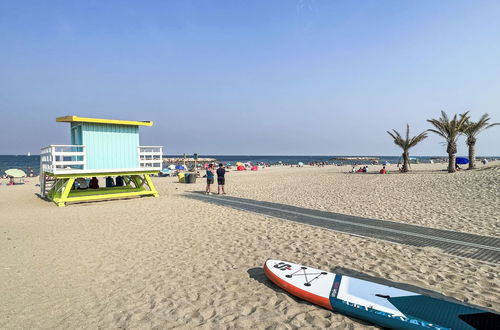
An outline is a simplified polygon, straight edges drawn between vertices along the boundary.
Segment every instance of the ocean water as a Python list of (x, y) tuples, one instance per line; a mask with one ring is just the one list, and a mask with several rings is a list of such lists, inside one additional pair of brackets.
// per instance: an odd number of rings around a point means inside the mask
[(400, 157), (386, 156), (330, 156), (292, 156), (282, 155), (280, 156), (274, 155), (209, 155), (199, 156), (202, 157), (214, 158), (223, 163), (230, 163), (241, 162), (279, 164), (280, 162), (284, 164), (296, 164), (300, 162), (307, 164), (314, 162), (326, 162), (338, 164), (340, 163), (347, 164), (371, 164), (371, 161), (349, 160), (350, 161), (332, 160), (330, 158), (339, 157), (377, 157), (382, 161), (397, 162)]
[[(307, 164), (313, 162), (328, 162), (338, 164), (371, 164), (371, 161), (347, 160), (349, 161), (333, 160), (330, 159), (334, 157), (378, 157), (380, 163), (387, 162), (394, 164), (400, 160), (400, 156), (304, 156), (270, 155), (201, 155), (198, 157), (216, 158), (219, 162), (226, 163), (234, 163), (239, 161), (244, 163), (248, 162), (255, 163), (260, 163), (279, 164), (280, 162), (284, 164), (296, 164), (300, 162)], [(40, 157), (37, 155), (28, 156), (24, 155), (0, 155), (0, 175), (3, 175), (5, 170), (12, 168), (18, 168), (28, 173), (32, 168), (34, 172), (38, 176)], [(416, 158), (412, 162), (428, 163), (430, 159), (437, 158), (446, 159), (446, 156), (421, 156)], [(166, 155), (163, 157), (183, 157), (179, 155)], [(490, 159), (499, 157), (486, 156), (488, 157), (478, 157), (478, 159), (486, 158)]]
[(16, 169), (20, 169), (24, 171), (28, 174), (32, 168), (36, 176), (39, 172), (40, 160), (40, 156), (36, 155), (35, 156), (17, 155), (0, 155), (0, 176), (4, 175), (5, 170), (14, 168)]

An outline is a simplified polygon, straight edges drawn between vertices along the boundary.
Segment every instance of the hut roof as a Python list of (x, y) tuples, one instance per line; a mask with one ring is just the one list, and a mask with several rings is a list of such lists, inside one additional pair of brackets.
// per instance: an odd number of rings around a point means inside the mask
[(143, 126), (152, 126), (154, 122), (150, 121), (132, 121), (118, 120), (110, 119), (90, 118), (80, 117), (72, 115), (73, 116), (68, 116), (60, 117), (56, 118), (56, 122), (87, 122), (92, 123), (109, 124), (122, 125)]

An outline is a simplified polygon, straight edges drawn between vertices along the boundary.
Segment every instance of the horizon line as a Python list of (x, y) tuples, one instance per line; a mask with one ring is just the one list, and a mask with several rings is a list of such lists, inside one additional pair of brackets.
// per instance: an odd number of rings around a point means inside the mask
[[(337, 155), (333, 154), (317, 155), (295, 154), (198, 154), (198, 156), (233, 156), (254, 157), (258, 156), (289, 157), (351, 157), (403, 157), (400, 155), (389, 155), (357, 154), (359, 155), (351, 154), (345, 154)], [(40, 154), (32, 154), (28, 156), (27, 154), (0, 154), (0, 156), (23, 156), (27, 157), (36, 156), (40, 156)], [(442, 155), (409, 155), (412, 157), (448, 157), (447, 153)], [(476, 158), (485, 157), (500, 157), (500, 155), (476, 155)], [(183, 157), (183, 154), (164, 154), (161, 156), (174, 156)], [(186, 152), (186, 157), (192, 157), (194, 153), (187, 154)], [(461, 154), (457, 154), (457, 156), (462, 156)]]

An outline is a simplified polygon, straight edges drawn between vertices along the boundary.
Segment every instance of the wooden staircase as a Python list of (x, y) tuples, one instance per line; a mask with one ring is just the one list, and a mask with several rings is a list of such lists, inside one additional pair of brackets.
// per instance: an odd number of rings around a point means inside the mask
[(46, 173), (40, 173), (40, 180), (41, 196), (43, 197), (47, 197), (47, 193), (51, 190), (54, 184), (55, 180), (55, 179), (46, 175)]

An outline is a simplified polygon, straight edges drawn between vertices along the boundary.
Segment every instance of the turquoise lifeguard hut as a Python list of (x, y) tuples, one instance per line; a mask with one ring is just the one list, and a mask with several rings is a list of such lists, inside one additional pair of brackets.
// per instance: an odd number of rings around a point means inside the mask
[[(41, 195), (53, 201), (59, 206), (64, 206), (69, 202), (151, 195), (157, 197), (158, 193), (149, 175), (158, 173), (162, 168), (162, 146), (139, 146), (139, 126), (153, 126), (152, 121), (130, 121), (72, 116), (58, 117), (55, 121), (70, 123), (71, 137), (71, 145), (51, 145), (41, 149), (40, 176)], [(123, 186), (104, 187), (95, 189), (75, 189), (75, 180), (79, 178), (106, 177), (119, 177), (124, 181)]]

